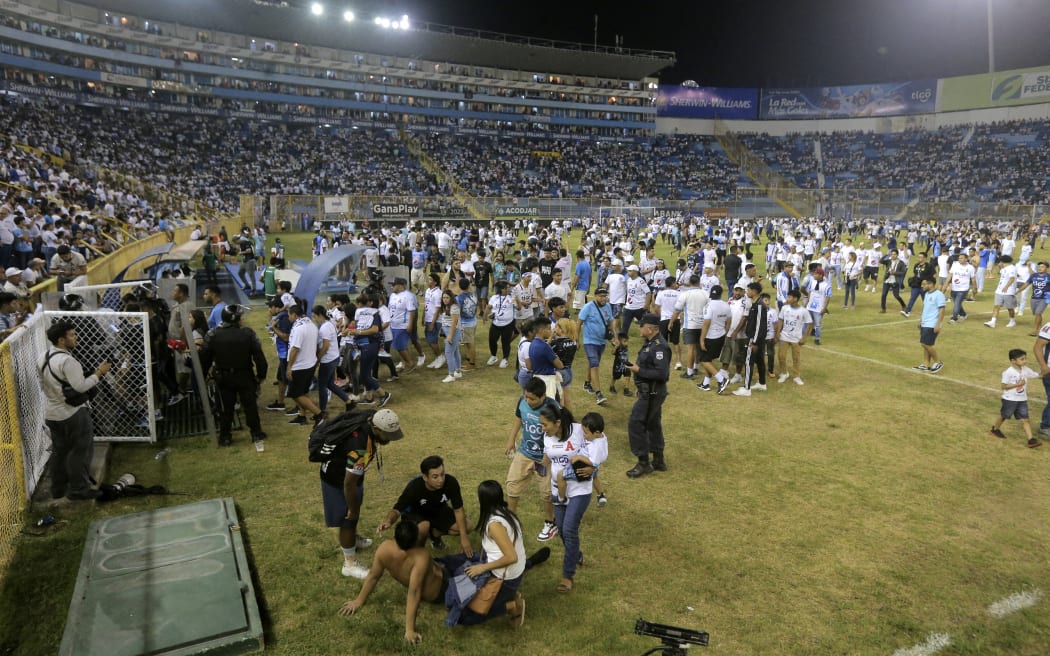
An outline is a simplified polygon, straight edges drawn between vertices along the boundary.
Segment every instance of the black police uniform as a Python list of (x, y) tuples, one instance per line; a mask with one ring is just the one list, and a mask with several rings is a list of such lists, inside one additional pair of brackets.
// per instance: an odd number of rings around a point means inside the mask
[(660, 471), (666, 469), (663, 456), (664, 446), (664, 437), (662, 427), (662, 406), (667, 395), (667, 382), (670, 376), (671, 350), (662, 335), (657, 333), (651, 340), (647, 340), (641, 348), (635, 363), (640, 368), (635, 375), (637, 399), (632, 409), (628, 426), (630, 449), (647, 470), (650, 452), (653, 458), (652, 466)]
[(260, 341), (253, 330), (235, 323), (224, 323), (207, 334), (200, 351), (202, 368), (206, 371), (213, 366), (212, 373), (218, 388), (221, 406), (219, 434), (220, 445), (227, 446), (232, 442), (231, 428), (237, 400), (239, 400), (253, 441), (264, 439), (265, 435), (261, 428), (257, 402), (257, 392), (258, 382), (266, 378), (268, 366)]

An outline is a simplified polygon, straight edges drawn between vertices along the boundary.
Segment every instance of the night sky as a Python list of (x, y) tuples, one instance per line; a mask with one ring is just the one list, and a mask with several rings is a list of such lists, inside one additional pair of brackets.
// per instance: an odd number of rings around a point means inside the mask
[[(676, 51), (679, 63), (660, 74), (661, 82), (676, 83), (689, 78), (705, 86), (789, 86), (846, 84), (932, 78), (988, 72), (986, 0), (745, 0), (677, 2), (622, 2), (530, 0), (526, 2), (499, 0), (321, 0), (335, 9), (344, 3), (360, 12), (408, 13), (413, 20), (572, 41), (592, 43), (595, 12), (599, 15), (598, 43), (612, 45), (616, 34), (622, 35), (625, 47)], [(1050, 65), (1050, 0), (991, 0), (994, 7), (996, 70)]]

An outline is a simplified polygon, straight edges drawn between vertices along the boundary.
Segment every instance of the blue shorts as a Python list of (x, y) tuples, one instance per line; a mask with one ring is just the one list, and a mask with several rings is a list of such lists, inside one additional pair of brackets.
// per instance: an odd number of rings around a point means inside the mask
[(1025, 420), (1029, 418), (1029, 414), (1027, 401), (1013, 401), (1001, 399), (1001, 412), (1000, 416), (1004, 419), (1012, 419)]
[(393, 350), (402, 351), (407, 350), (410, 342), (409, 334), (407, 329), (392, 329), (393, 338), (392, 343)]
[(562, 387), (568, 387), (573, 379), (573, 371), (571, 367), (566, 368), (557, 370), (557, 372), (561, 374), (562, 378), (561, 385), (562, 383)]
[[(326, 526), (332, 528), (339, 528), (348, 511), (345, 495), (343, 489), (330, 484), (322, 479), (321, 484), (322, 496)], [(361, 484), (358, 488), (358, 501), (363, 503), (363, 477)]]
[(480, 286), (476, 287), (476, 296), (479, 301), (485, 300), (489, 298), (489, 288), (486, 284), (486, 286)]
[(613, 318), (618, 318), (623, 310), (624, 304), (615, 304), (609, 303), (612, 310), (612, 314)]
[(287, 368), (287, 358), (280, 358), (279, 361), (276, 373), (276, 380), (280, 383), (286, 382)]
[(920, 344), (927, 346), (932, 346), (935, 344), (937, 337), (933, 327), (920, 327)]
[(584, 347), (588, 362), (589, 368), (597, 368), (600, 364), (601, 359), (605, 346), (604, 344), (600, 345), (585, 344)]
[(425, 328), (425, 341), (429, 344), (437, 344), (439, 340), (440, 327), (439, 324), (435, 324), (433, 330), (429, 326)]

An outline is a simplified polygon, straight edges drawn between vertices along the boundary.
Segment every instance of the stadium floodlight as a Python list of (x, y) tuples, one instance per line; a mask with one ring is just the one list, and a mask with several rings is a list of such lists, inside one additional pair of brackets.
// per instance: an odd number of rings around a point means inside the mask
[(410, 26), (409, 19), (407, 15), (402, 15), (400, 23), (400, 28), (403, 30), (408, 30)]
[(324, 9), (323, 5), (317, 2), (313, 2), (310, 7), (311, 13), (316, 16), (320, 16), (324, 13)]
[(353, 22), (355, 18), (353, 11), (347, 10), (343, 12), (343, 17), (346, 22)]

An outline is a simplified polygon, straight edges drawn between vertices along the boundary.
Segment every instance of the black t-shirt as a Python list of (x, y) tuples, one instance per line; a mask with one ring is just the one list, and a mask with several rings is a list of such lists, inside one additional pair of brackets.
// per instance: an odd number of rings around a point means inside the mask
[(394, 505), (395, 509), (402, 513), (411, 512), (424, 518), (436, 516), (444, 505), (449, 504), (453, 510), (463, 508), (463, 503), (459, 484), (455, 477), (446, 474), (444, 486), (440, 489), (431, 491), (426, 486), (422, 477), (418, 476), (410, 481)]
[(475, 286), (478, 288), (485, 287), (489, 287), (490, 283), (490, 279), (492, 272), (492, 264), (486, 260), (487, 261), (478, 261), (474, 263), (475, 277)]
[(553, 273), (558, 260), (546, 259), (541, 259), (539, 262), (539, 270), (543, 287), (545, 288), (550, 285), (553, 280)]

